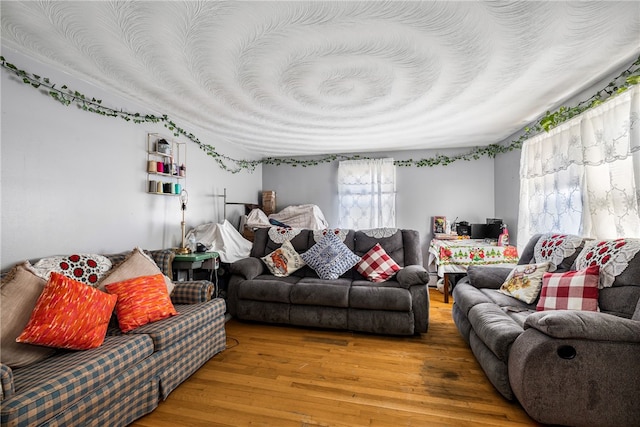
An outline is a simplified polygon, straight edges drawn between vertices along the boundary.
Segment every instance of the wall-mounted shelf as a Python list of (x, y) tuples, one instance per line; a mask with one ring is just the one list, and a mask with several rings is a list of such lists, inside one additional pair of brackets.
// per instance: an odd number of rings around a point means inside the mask
[(177, 141), (157, 133), (147, 133), (147, 192), (151, 194), (175, 196), (180, 194), (181, 189), (185, 187), (186, 177), (186, 143)]

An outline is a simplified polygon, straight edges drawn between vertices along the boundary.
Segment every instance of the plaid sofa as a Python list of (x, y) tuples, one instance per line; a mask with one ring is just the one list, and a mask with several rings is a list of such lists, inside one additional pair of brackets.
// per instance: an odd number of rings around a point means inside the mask
[[(214, 285), (208, 281), (176, 282), (171, 298), (179, 315), (143, 326), (124, 335), (116, 327), (110, 328), (103, 345), (95, 349), (83, 351), (58, 351), (53, 356), (35, 364), (13, 370), (0, 363), (0, 421), (3, 426), (124, 426), (152, 411), (181, 383), (213, 356), (226, 348), (226, 336), (224, 327), (226, 306), (224, 300), (212, 297)], [(173, 254), (170, 250), (147, 251), (165, 275), (171, 277)], [(106, 255), (115, 265), (126, 257), (127, 253)]]

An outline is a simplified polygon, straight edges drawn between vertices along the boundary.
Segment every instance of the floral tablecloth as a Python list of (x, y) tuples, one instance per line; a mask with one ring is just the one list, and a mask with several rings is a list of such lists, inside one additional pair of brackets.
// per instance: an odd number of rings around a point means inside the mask
[(482, 239), (450, 240), (446, 240), (432, 239), (429, 248), (429, 259), (428, 264), (430, 271), (437, 271), (438, 276), (443, 277), (445, 273), (465, 273), (469, 265), (504, 265), (511, 266), (517, 264), (518, 258), (517, 248), (513, 246), (498, 246)]

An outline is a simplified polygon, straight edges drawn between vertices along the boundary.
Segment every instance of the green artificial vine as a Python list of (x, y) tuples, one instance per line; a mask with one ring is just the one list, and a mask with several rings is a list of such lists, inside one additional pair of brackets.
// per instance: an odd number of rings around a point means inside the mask
[[(65, 106), (73, 104), (82, 110), (110, 117), (115, 117), (138, 124), (145, 123), (161, 123), (177, 137), (181, 136), (198, 145), (204, 152), (215, 160), (221, 169), (234, 174), (244, 170), (251, 172), (260, 164), (277, 166), (286, 165), (294, 167), (308, 167), (340, 160), (372, 159), (367, 156), (334, 154), (321, 157), (317, 159), (305, 160), (293, 158), (267, 157), (260, 160), (247, 160), (235, 159), (217, 152), (214, 146), (202, 143), (197, 137), (179, 126), (165, 114), (160, 116), (127, 112), (102, 105), (102, 100), (87, 97), (83, 94), (64, 85), (58, 87), (47, 78), (20, 69), (0, 56), (0, 64), (4, 70), (11, 72), (20, 78), (24, 83), (42, 91)], [(640, 83), (640, 56), (634, 63), (614, 79), (605, 87), (588, 99), (571, 108), (563, 106), (553, 112), (547, 111), (544, 116), (525, 129), (523, 134), (508, 145), (494, 144), (473, 148), (468, 152), (452, 156), (441, 155), (420, 159), (396, 160), (394, 165), (402, 167), (431, 167), (439, 165), (447, 165), (460, 160), (470, 161), (479, 159), (484, 156), (494, 158), (500, 154), (520, 149), (526, 140), (541, 132), (550, 130), (591, 108), (601, 104), (607, 99), (625, 91), (630, 87)]]

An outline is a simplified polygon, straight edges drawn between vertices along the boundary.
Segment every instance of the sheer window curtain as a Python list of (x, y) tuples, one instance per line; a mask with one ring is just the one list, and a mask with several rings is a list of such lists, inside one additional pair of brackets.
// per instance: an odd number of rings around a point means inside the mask
[(636, 86), (617, 96), (546, 133), (535, 136), (524, 143), (521, 156), (520, 175), (520, 198), (518, 228), (518, 246), (521, 251), (531, 236), (537, 233), (552, 232), (570, 233), (595, 238), (640, 237), (640, 87)]
[(393, 158), (385, 158), (383, 159), (351, 160), (339, 162), (338, 175), (339, 210), (339, 224), (340, 228), (367, 229), (382, 227), (395, 227), (396, 221), (395, 216), (396, 172)]

